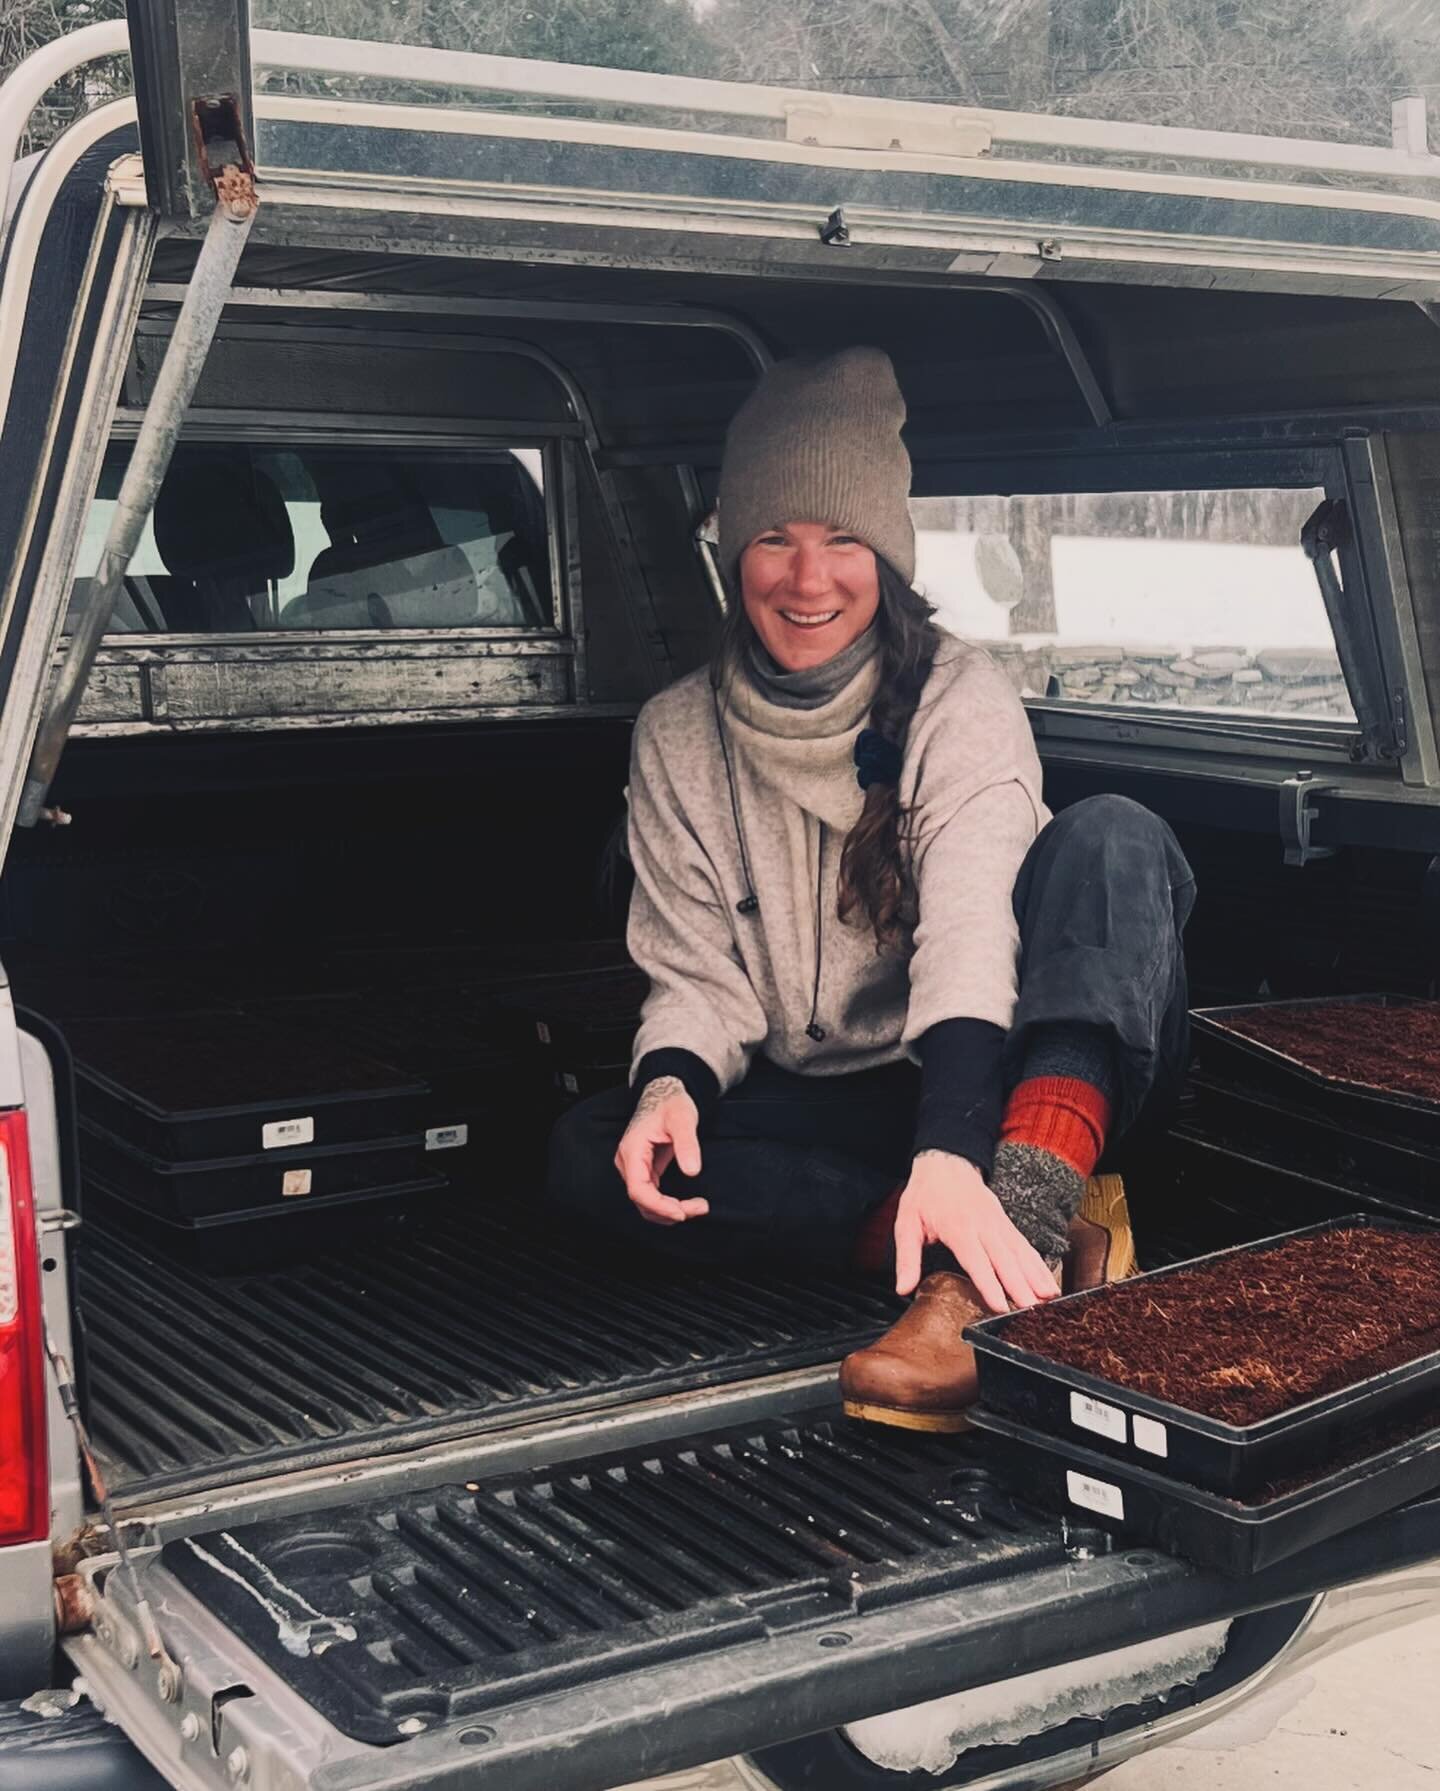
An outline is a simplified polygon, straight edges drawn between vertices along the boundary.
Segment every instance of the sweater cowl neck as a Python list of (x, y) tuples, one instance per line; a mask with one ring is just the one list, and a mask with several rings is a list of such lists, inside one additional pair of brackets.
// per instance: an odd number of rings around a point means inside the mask
[(781, 667), (752, 631), (749, 637), (743, 661), (743, 671), (759, 696), (775, 706), (800, 710), (817, 710), (832, 700), (878, 652), (879, 637), (873, 622), (851, 644), (821, 664), (790, 672)]
[(776, 672), (775, 677), (798, 681), (813, 701), (802, 707), (772, 695), (772, 679), (761, 665), (759, 677), (750, 669), (748, 651), (721, 692), (726, 735), (757, 778), (785, 802), (792, 803), (830, 826), (847, 832), (858, 817), (863, 801), (853, 761), (853, 745), (873, 706), (880, 672), (880, 657), (873, 632), (869, 632), (825, 664), (799, 673)]

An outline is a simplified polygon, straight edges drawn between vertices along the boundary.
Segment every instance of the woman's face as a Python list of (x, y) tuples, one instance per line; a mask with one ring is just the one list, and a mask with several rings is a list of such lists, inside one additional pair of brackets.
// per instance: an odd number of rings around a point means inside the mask
[(874, 621), (879, 603), (878, 569), (874, 552), (856, 538), (820, 523), (788, 523), (754, 537), (739, 558), (742, 605), (763, 646), (784, 670), (796, 671), (822, 664), (850, 645)]

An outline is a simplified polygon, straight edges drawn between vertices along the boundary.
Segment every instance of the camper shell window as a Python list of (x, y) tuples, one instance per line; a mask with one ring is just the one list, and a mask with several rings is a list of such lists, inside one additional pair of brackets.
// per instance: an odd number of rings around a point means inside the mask
[(1027, 699), (1263, 718), (1302, 717), (1354, 725), (1356, 718), (1318, 582), (1301, 546), (1301, 529), (1327, 495), (1321, 487), (1104, 492), (916, 499), (917, 581), (950, 631), (983, 645), (997, 658)]
[[(545, 452), (537, 446), (452, 449), (293, 442), (193, 441), (179, 445), (110, 622), (111, 635), (241, 635), (292, 631), (553, 630), (557, 625)], [(99, 558), (130, 449), (116, 442), (107, 453), (80, 547), (71, 609), (82, 602)]]

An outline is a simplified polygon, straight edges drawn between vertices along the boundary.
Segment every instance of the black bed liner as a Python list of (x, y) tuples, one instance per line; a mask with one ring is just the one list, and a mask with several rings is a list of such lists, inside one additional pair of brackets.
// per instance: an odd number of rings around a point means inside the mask
[(182, 1490), (213, 1485), (239, 1460), (249, 1476), (504, 1427), (518, 1422), (823, 1363), (879, 1333), (898, 1308), (881, 1283), (826, 1280), (805, 1276), (684, 1273), (671, 1265), (604, 1261), (566, 1249), (514, 1217), (450, 1203), (284, 1269), (226, 1278), (175, 1266), (89, 1224), (79, 1266), (77, 1303), (84, 1323), (92, 1429), (119, 1490)]
[[(826, 1646), (826, 1621), (842, 1624), (900, 1599), (953, 1590), (968, 1582), (1063, 1562), (1078, 1536), (1020, 1502), (990, 1472), (983, 1439), (930, 1438), (883, 1432), (818, 1415), (804, 1422), (749, 1425), (472, 1486), (456, 1485), (331, 1511), (320, 1521), (281, 1519), (185, 1538), (165, 1546), (162, 1563), (340, 1732), (376, 1746), (397, 1743), (427, 1727), (579, 1684), (600, 1661), (610, 1673), (684, 1661), (790, 1630)], [(850, 1635), (838, 1628), (828, 1642), (844, 1647)]]

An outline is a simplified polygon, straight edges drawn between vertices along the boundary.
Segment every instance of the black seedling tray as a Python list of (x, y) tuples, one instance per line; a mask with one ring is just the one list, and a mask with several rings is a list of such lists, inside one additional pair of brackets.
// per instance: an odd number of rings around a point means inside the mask
[(971, 1422), (991, 1439), (1003, 1473), (1031, 1500), (1066, 1515), (1154, 1545), (1163, 1551), (1238, 1577), (1259, 1571), (1440, 1487), (1440, 1427), (1431, 1429), (1264, 1502), (1247, 1504), (1031, 1430), (980, 1405), (970, 1411)]
[(104, 1223), (137, 1236), (179, 1262), (216, 1274), (240, 1273), (274, 1264), (290, 1264), (301, 1254), (353, 1244), (358, 1229), (445, 1195), (450, 1184), (438, 1175), (349, 1194), (336, 1194), (213, 1215), (170, 1218), (137, 1204), (97, 1174), (86, 1175), (87, 1209)]
[(164, 965), (152, 960), (71, 958), (61, 961), (20, 961), (11, 968), (15, 998), (36, 1012), (62, 1023), (75, 1019), (153, 1015), (227, 1009), (231, 1005), (201, 981), (178, 973), (173, 963)]
[(630, 968), (577, 976), (548, 978), (545, 983), (496, 995), (497, 1005), (514, 1013), (526, 1031), (570, 1068), (608, 1065), (628, 1058), (649, 981), (640, 971)]
[(578, 1063), (555, 1069), (552, 1076), (553, 1086), (562, 1103), (567, 1104), (594, 1094), (624, 1087), (629, 1082), (629, 1059), (621, 1063), (592, 1065)]
[[(992, 1411), (1111, 1458), (1157, 1470), (1180, 1481), (1235, 1497), (1333, 1456), (1358, 1426), (1372, 1426), (1379, 1420), (1440, 1391), (1440, 1349), (1247, 1425), (1235, 1425), (1131, 1389), (1005, 1341), (1017, 1313), (989, 1317), (965, 1328), (964, 1337), (976, 1350), (981, 1400)], [(1128, 1289), (1212, 1264), (1242, 1262), (1245, 1257), (1287, 1241), (1344, 1228), (1380, 1229), (1402, 1235), (1425, 1235), (1421, 1224), (1399, 1224), (1370, 1215), (1353, 1215), (1169, 1265), (1118, 1284)], [(1063, 1297), (1050, 1308), (1108, 1296), (1104, 1286)]]
[(165, 1218), (181, 1221), (265, 1210), (298, 1200), (361, 1194), (429, 1178), (441, 1165), (428, 1159), (425, 1139), (417, 1137), (372, 1141), (365, 1145), (266, 1152), (244, 1157), (178, 1164), (151, 1157), (84, 1121), (79, 1131), (82, 1172), (95, 1175), (132, 1203)]
[(483, 998), (461, 992), (420, 989), (258, 1005), (250, 1010), (262, 1019), (309, 1031), (328, 1043), (341, 1041), (398, 1068), (427, 1086), (425, 1129), (450, 1123), (455, 1111), (489, 1112), (497, 1119), (512, 1115), (517, 1102), (549, 1083), (549, 1067), (538, 1045), (507, 1035), (506, 1023)]
[(1440, 1153), (1440, 1101), (1417, 1095), (1369, 1086), (1323, 1073), (1295, 1057), (1235, 1030), (1250, 1016), (1282, 1009), (1299, 1009), (1364, 1004), (1398, 1009), (1418, 1005), (1414, 998), (1384, 995), (1361, 995), (1249, 1004), (1193, 1010), (1191, 1017), (1196, 1054), (1200, 1066), (1217, 1079), (1234, 1082), (1256, 1095), (1268, 1096), (1293, 1110), (1312, 1113), (1340, 1127), (1351, 1126), (1376, 1137), (1406, 1139)]
[(550, 980), (633, 968), (622, 940), (559, 940), (536, 942), (479, 943), (466, 939), (419, 944), (388, 942), (354, 946), (336, 954), (336, 962), (346, 965), (353, 985), (362, 989), (458, 989), (497, 992), (544, 984)]
[(423, 1126), (426, 1091), (423, 1082), (391, 1065), (365, 1056), (341, 1041), (234, 1012), (75, 1022), (65, 1030), (75, 1059), (81, 1116), (133, 1147), (167, 1161), (203, 1161), (304, 1146), (347, 1143), (419, 1133)]
[(1242, 1148), (1291, 1170), (1301, 1171), (1364, 1194), (1395, 1197), (1433, 1207), (1440, 1186), (1440, 1149), (1427, 1149), (1414, 1142), (1376, 1135), (1308, 1113), (1300, 1113), (1271, 1096), (1199, 1071), (1190, 1078), (1190, 1121), (1231, 1148)]

